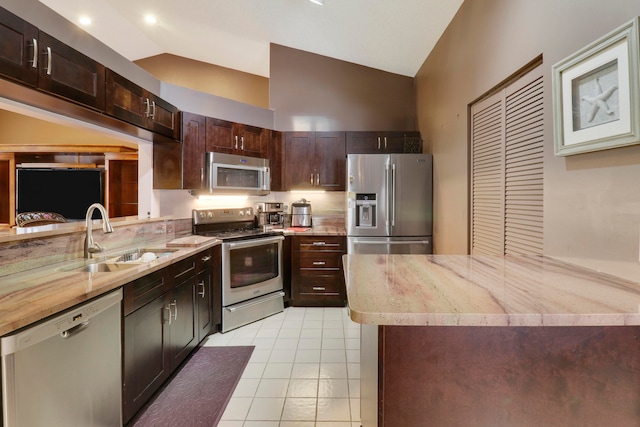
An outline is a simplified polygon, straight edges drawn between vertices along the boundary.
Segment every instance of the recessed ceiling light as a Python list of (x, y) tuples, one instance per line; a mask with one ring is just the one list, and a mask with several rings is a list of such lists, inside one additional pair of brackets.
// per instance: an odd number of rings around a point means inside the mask
[(91, 18), (88, 16), (84, 15), (79, 18), (79, 23), (84, 26), (87, 26), (91, 24), (92, 22)]
[(146, 23), (151, 24), (153, 24), (152, 25), (157, 23), (157, 19), (154, 15), (148, 14), (147, 14), (144, 19)]
[(324, 5), (324, 0), (309, 0), (313, 3), (321, 5)]

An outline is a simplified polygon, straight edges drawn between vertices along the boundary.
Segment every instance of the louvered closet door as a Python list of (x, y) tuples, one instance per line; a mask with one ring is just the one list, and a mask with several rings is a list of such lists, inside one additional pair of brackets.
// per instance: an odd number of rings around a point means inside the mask
[(505, 254), (542, 254), (543, 250), (543, 80), (538, 69), (533, 71), (506, 89), (506, 126), (505, 191)]
[(504, 241), (504, 131), (504, 94), (500, 92), (472, 106), (472, 163), (472, 248), (471, 253), (475, 255), (482, 254), (494, 255), (503, 253)]
[(471, 253), (492, 255), (513, 254), (542, 254), (543, 248), (543, 92), (542, 67), (538, 67), (488, 98), (482, 100), (472, 106), (471, 141), (471, 210)]

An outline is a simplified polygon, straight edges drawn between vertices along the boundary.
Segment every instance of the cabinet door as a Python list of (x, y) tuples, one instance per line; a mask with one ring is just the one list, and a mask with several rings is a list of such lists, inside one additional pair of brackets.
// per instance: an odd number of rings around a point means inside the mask
[(285, 132), (285, 181), (284, 190), (309, 189), (313, 189), (315, 181), (314, 167), (315, 155), (315, 136), (314, 132)]
[(267, 157), (270, 163), (271, 191), (284, 191), (284, 181), (283, 177), (284, 173), (284, 148), (283, 133), (278, 131), (265, 130), (268, 136), (267, 143)]
[(212, 289), (212, 272), (208, 269), (201, 272), (197, 275), (195, 283), (195, 296), (197, 315), (198, 338), (198, 342), (200, 342), (213, 330)]
[(346, 132), (346, 154), (375, 154), (382, 153), (382, 141), (379, 132), (368, 132)]
[(422, 146), (419, 132), (415, 131), (416, 132), (386, 132), (382, 134), (382, 142), (385, 153), (422, 153)]
[(182, 119), (182, 146), (183, 152), (182, 156), (183, 166), (183, 180), (182, 185), (184, 189), (203, 189), (206, 185), (206, 180), (205, 175), (206, 167), (205, 163), (206, 159), (206, 118), (200, 115), (184, 112)]
[(180, 115), (177, 108), (161, 98), (148, 92), (146, 93), (149, 112), (146, 128), (152, 131), (174, 139), (178, 139), (180, 131)]
[(316, 132), (315, 139), (315, 187), (330, 191), (344, 191), (346, 184), (346, 164), (345, 141), (345, 136), (344, 132)]
[(219, 152), (232, 154), (236, 149), (234, 139), (233, 124), (234, 123), (218, 119), (207, 117), (206, 120), (206, 151), (211, 152)]
[(196, 315), (198, 332), (198, 342), (200, 342), (209, 334), (213, 331), (215, 326), (213, 304), (213, 251), (210, 249), (196, 255), (196, 268), (197, 274), (194, 286), (195, 286)]
[(263, 158), (266, 154), (266, 135), (263, 131), (263, 128), (253, 126), (236, 124), (235, 129), (235, 133), (234, 138), (240, 138), (238, 154), (253, 157)]
[(168, 377), (170, 373), (170, 362), (165, 345), (168, 339), (168, 313), (166, 309), (167, 297), (158, 297), (130, 314), (124, 318), (124, 339), (123, 408), (124, 423), (128, 422)]
[(212, 304), (214, 328), (217, 331), (221, 325), (222, 321), (222, 250), (221, 245), (217, 245), (212, 250), (213, 259), (212, 270)]
[(145, 115), (146, 110), (145, 106), (146, 97), (145, 90), (131, 81), (108, 69), (106, 71), (106, 102), (105, 111), (110, 115), (140, 127), (145, 127), (147, 119)]
[(39, 32), (39, 43), (40, 54), (39, 63), (39, 78), (38, 85), (42, 89), (101, 111), (105, 111), (105, 69), (103, 65), (82, 54), (45, 33)]
[(183, 171), (182, 162), (182, 144), (170, 142), (153, 142), (153, 189), (183, 189), (182, 180)]
[(36, 86), (38, 79), (38, 70), (37, 66), (38, 54), (36, 46), (38, 42), (38, 29), (22, 19), (5, 10), (0, 8), (0, 74), (7, 77), (15, 79), (32, 86)]
[(171, 364), (172, 368), (177, 367), (189, 354), (198, 345), (197, 333), (195, 319), (195, 308), (194, 292), (195, 276), (189, 276), (175, 286), (169, 297), (168, 305), (171, 317), (169, 328), (170, 338), (169, 337)]

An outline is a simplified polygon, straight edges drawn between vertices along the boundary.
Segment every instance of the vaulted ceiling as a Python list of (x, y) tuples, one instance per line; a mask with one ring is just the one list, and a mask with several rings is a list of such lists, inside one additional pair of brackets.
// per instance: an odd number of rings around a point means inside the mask
[[(324, 0), (324, 6), (306, 0), (39, 0), (70, 21), (82, 26), (85, 30), (126, 58), (132, 61), (164, 53), (168, 53), (269, 78), (269, 44), (274, 43), (406, 76), (414, 77), (427, 56), (459, 8), (463, 0)], [(156, 23), (151, 25), (144, 20), (149, 13), (155, 17)], [(88, 17), (92, 23), (83, 26), (79, 23), (80, 17)]]

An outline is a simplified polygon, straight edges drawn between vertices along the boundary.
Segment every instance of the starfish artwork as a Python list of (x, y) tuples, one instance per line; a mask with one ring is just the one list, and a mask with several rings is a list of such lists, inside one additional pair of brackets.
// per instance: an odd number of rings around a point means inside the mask
[(596, 94), (593, 96), (583, 96), (581, 99), (591, 105), (587, 119), (589, 123), (593, 122), (599, 110), (602, 109), (607, 115), (611, 116), (615, 114), (615, 111), (611, 110), (607, 102), (613, 93), (618, 89), (618, 85), (613, 85), (605, 91), (600, 84), (599, 77), (595, 79)]

